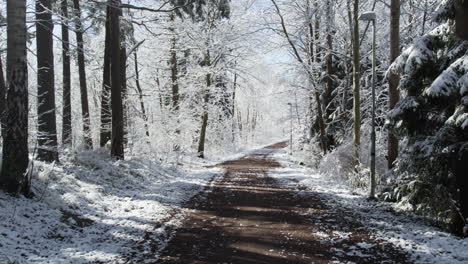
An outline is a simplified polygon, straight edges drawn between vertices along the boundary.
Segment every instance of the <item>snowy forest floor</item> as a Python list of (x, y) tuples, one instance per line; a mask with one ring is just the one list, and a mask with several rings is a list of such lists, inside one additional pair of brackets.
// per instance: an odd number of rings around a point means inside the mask
[(456, 237), (427, 224), (423, 219), (398, 212), (388, 203), (366, 201), (365, 195), (354, 192), (343, 182), (335, 181), (312, 169), (300, 166), (290, 160), (284, 142), (261, 149), (240, 153), (230, 160), (215, 166), (197, 159), (185, 158), (176, 169), (145, 160), (113, 161), (102, 152), (87, 152), (71, 155), (59, 165), (36, 163), (34, 169), (34, 199), (14, 198), (0, 192), (0, 263), (196, 263), (200, 264), (237, 263), (348, 263), (468, 263), (468, 240)]

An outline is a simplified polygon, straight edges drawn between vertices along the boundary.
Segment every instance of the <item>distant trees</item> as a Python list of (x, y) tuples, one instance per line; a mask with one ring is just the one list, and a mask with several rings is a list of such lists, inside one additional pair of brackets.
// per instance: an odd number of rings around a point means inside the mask
[(26, 175), (29, 163), (28, 136), (28, 92), (27, 47), (26, 6), (26, 0), (7, 0), (7, 97), (5, 107), (3, 147), (3, 156), (2, 167), (0, 177), (0, 187), (10, 193), (29, 193), (29, 183)]

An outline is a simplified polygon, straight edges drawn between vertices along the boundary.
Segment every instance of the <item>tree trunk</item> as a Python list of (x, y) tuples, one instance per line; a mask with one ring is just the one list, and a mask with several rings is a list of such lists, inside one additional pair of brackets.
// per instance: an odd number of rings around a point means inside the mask
[(63, 67), (63, 103), (62, 126), (62, 145), (70, 145), (72, 141), (71, 109), (71, 85), (70, 46), (69, 33), (68, 18), (69, 20), (68, 11), (68, 5), (67, 0), (62, 0), (61, 2), (62, 22), (61, 20), (62, 36), (62, 45)]
[(124, 159), (124, 128), (123, 111), (122, 94), (121, 71), (121, 65), (120, 54), (121, 50), (120, 27), (120, 0), (109, 0), (110, 12), (110, 29), (111, 33), (110, 37), (111, 49), (111, 98), (112, 122), (111, 157), (118, 159)]
[(37, 159), (48, 162), (58, 161), (57, 140), (55, 105), (54, 68), (53, 39), (52, 35), (53, 31), (52, 12), (51, 14), (52, 6), (50, 0), (36, 0), (36, 32), (37, 54), (37, 62), (38, 68), (37, 72), (38, 90), (38, 100), (37, 104), (38, 110), (38, 152)]
[(360, 101), (360, 69), (359, 30), (359, 22), (358, 18), (359, 14), (359, 0), (354, 0), (353, 17), (353, 95), (354, 93), (353, 102), (353, 107), (354, 129), (354, 165), (356, 169), (360, 162), (359, 154), (360, 150), (360, 128), (361, 124)]
[(456, 0), (455, 3), (456, 11), (456, 15), (455, 19), (456, 23), (456, 35), (460, 38), (464, 40), (468, 40), (468, 1), (466, 0)]
[(327, 24), (326, 28), (327, 34), (327, 46), (328, 50), (326, 60), (326, 68), (327, 72), (326, 85), (325, 93), (323, 95), (324, 121), (329, 124), (330, 120), (330, 116), (332, 115), (333, 110), (330, 104), (332, 100), (332, 96), (334, 88), (333, 80), (332, 75), (334, 74), (333, 69), (333, 34), (332, 30), (333, 24), (333, 3), (329, 0), (327, 2)]
[(315, 97), (317, 106), (317, 110), (318, 120), (317, 120), (319, 124), (320, 133), (321, 147), (325, 155), (327, 152), (328, 148), (328, 144), (326, 136), (325, 125), (324, 119), (323, 118), (323, 114), (321, 102), (319, 93), (316, 90), (315, 93)]
[(139, 96), (140, 104), (141, 106), (142, 116), (145, 123), (144, 124), (146, 135), (148, 137), (150, 136), (148, 124), (148, 117), (146, 113), (146, 110), (143, 98), (143, 94), (141, 86), (139, 79), (139, 73), (138, 60), (137, 51), (135, 51), (134, 56), (135, 68), (136, 86)]
[(111, 64), (110, 49), (111, 45), (110, 40), (110, 14), (109, 7), (107, 7), (106, 24), (104, 59), (103, 72), (103, 84), (101, 96), (101, 116), (100, 139), (100, 146), (103, 147), (108, 143), (111, 138), (111, 117), (110, 100), (111, 78)]
[[(231, 110), (232, 116), (231, 115), (232, 128), (231, 126), (232, 138), (234, 144), (236, 139), (235, 134), (235, 127), (236, 123), (235, 121), (236, 103), (236, 95), (238, 74), (236, 72), (234, 75), (233, 85), (232, 100), (232, 106)], [(237, 62), (235, 64), (237, 67)]]
[(315, 28), (314, 32), (315, 44), (315, 62), (317, 63), (321, 62), (321, 54), (320, 35), (320, 15), (318, 9), (318, 4), (317, 0), (314, 1), (315, 15)]
[(125, 147), (128, 143), (128, 128), (129, 126), (128, 111), (126, 103), (128, 90), (127, 92), (127, 50), (124, 43), (124, 39), (121, 43), (120, 56), (120, 65), (121, 87), (122, 100), (123, 112), (123, 121), (124, 141), (124, 145)]
[[(171, 40), (172, 44), (171, 45), (171, 52), (170, 50), (171, 60), (170, 62), (171, 66), (171, 72), (172, 92), (172, 107), (173, 111), (178, 112), (179, 108), (179, 94), (178, 73), (178, 65), (176, 47), (176, 39), (174, 29), (172, 28), (171, 30), (173, 34), (173, 36)], [(175, 19), (175, 15), (171, 13), (171, 21), (173, 22)]]
[[(391, 3), (390, 31), (390, 64), (399, 56), (400, 52), (400, 0), (392, 0)], [(395, 74), (390, 71), (388, 79), (389, 86), (388, 90), (389, 94), (389, 109), (393, 110), (399, 100), (399, 93), (398, 89), (399, 81), (399, 76)], [(388, 134), (388, 150), (387, 154), (388, 164), (388, 169), (393, 168), (395, 161), (398, 156), (399, 143), (397, 138), (393, 133), (389, 131)]]
[(83, 122), (84, 144), (85, 148), (92, 148), (93, 144), (91, 136), (90, 126), (89, 106), (87, 86), (86, 77), (85, 60), (84, 53), (83, 28), (81, 20), (81, 10), (79, 0), (73, 0), (75, 12), (75, 27), (77, 43), (78, 63), (79, 72), (80, 88), (81, 98), (82, 114)]
[[(204, 158), (205, 156), (205, 149), (206, 133), (208, 122), (208, 109), (209, 97), (210, 89), (212, 81), (211, 78), (212, 78), (210, 73), (209, 72), (206, 76), (206, 89), (204, 97), (204, 111), (202, 115), (202, 126), (201, 126), (199, 142), (198, 149), (198, 157), (200, 158)], [(210, 53), (208, 51), (205, 60), (205, 66), (210, 68), (211, 64)]]
[[(459, 191), (460, 212), (464, 219), (468, 219), (468, 177), (466, 177), (466, 173), (468, 170), (468, 147), (463, 145), (456, 155), (457, 157), (452, 159), (454, 164), (454, 174), (456, 178), (457, 188)], [(468, 230), (462, 235), (468, 236)], [(468, 225), (466, 222), (463, 224)]]
[(29, 193), (29, 182), (26, 174), (29, 162), (28, 149), (28, 80), (27, 57), (27, 38), (26, 15), (26, 0), (7, 0), (7, 81), (8, 85), (7, 98), (5, 106), (6, 113), (5, 118), (5, 131), (3, 149), (3, 159), (0, 180), (0, 187), (10, 193), (16, 193), (20, 192), (25, 193)]
[(4, 128), (5, 130), (4, 122), (5, 108), (6, 90), (7, 92), (6, 86), (3, 68), (3, 62), (1, 56), (0, 57), (0, 135), (2, 138), (5, 134)]

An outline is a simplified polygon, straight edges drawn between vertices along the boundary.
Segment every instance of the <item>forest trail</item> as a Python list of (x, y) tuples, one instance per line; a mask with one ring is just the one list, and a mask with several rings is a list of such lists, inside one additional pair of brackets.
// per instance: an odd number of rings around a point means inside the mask
[[(303, 192), (299, 195), (297, 190), (282, 186), (278, 181), (268, 175), (268, 170), (280, 167), (279, 163), (268, 158), (270, 153), (287, 146), (283, 143), (279, 143), (239, 159), (219, 164), (226, 170), (224, 179), (215, 184), (204, 198), (192, 201), (189, 206), (192, 210), (167, 247), (161, 254), (158, 263), (202, 264), (229, 263), (249, 264), (254, 263), (282, 264), (293, 263), (297, 264), (306, 263), (407, 263), (407, 255), (388, 243), (374, 239), (362, 224), (360, 219), (348, 211), (343, 211), (327, 205), (327, 201), (320, 197), (319, 193)], [(328, 243), (324, 236), (334, 238), (333, 243)]]

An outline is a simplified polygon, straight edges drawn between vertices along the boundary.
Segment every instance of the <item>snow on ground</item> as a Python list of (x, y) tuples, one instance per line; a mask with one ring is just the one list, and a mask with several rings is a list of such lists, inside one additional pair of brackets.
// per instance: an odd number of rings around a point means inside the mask
[(0, 263), (122, 263), (136, 254), (143, 254), (147, 251), (154, 250), (154, 242), (162, 249), (176, 226), (180, 224), (184, 216), (183, 204), (206, 187), (212, 181), (222, 174), (220, 169), (206, 169), (199, 160), (187, 158), (183, 166), (176, 168), (166, 167), (157, 162), (143, 160), (113, 161), (106, 154), (98, 152), (84, 152), (73, 155), (59, 165), (51, 165), (35, 162), (34, 167), (33, 190), (36, 196), (32, 199), (13, 198), (0, 191)]
[[(421, 218), (396, 212), (388, 203), (367, 201), (365, 195), (354, 192), (344, 183), (326, 177), (314, 170), (292, 163), (286, 149), (274, 151), (272, 158), (280, 162), (284, 167), (271, 170), (269, 174), (284, 184), (294, 187), (300, 192), (314, 191), (322, 196), (329, 206), (339, 207), (347, 210), (351, 210), (363, 219), (368, 220), (365, 224), (377, 238), (390, 242), (402, 248), (410, 254), (414, 263), (460, 264), (468, 262), (468, 239), (462, 239), (427, 224)], [(356, 245), (356, 248), (373, 246), (368, 244)], [(324, 234), (317, 234), (318, 238)], [(359, 251), (350, 253), (359, 254)]]

